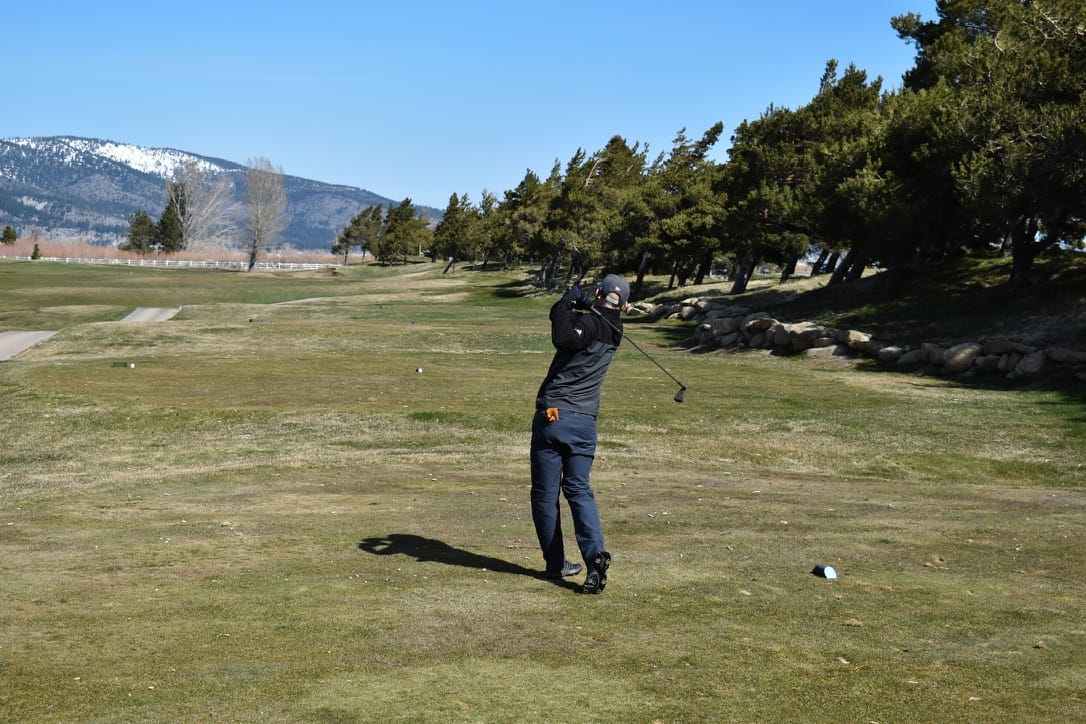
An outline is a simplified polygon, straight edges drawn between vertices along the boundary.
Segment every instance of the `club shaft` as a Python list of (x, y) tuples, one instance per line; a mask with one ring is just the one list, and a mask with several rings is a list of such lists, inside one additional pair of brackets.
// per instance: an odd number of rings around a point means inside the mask
[(686, 386), (656, 360), (630, 337), (624, 330), (621, 330), (594, 307), (591, 307), (593, 312), (613, 329), (618, 332), (636, 348), (640, 352), (677, 384), (685, 390)]

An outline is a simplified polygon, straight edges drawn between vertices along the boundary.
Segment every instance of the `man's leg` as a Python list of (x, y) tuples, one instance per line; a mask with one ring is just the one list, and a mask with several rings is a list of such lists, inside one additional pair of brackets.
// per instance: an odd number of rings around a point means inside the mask
[(567, 434), (568, 453), (565, 458), (561, 484), (563, 493), (570, 507), (579, 549), (586, 564), (590, 564), (597, 555), (605, 550), (602, 529), (596, 501), (589, 480), (596, 447), (596, 421), (591, 415), (569, 415)]
[(549, 423), (541, 410), (533, 419), (530, 459), (531, 469), (531, 488), (530, 495), (532, 515), (540, 547), (543, 554), (548, 575), (561, 574), (565, 561), (559, 501), (562, 478), (563, 463), (559, 445), (554, 438), (551, 426), (559, 423)]

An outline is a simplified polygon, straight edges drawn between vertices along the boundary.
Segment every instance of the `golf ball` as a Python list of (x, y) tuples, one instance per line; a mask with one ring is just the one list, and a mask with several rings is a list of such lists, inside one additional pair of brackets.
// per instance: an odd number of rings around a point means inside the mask
[(424, 370), (420, 367), (419, 366), (416, 370), (416, 372), (421, 374), (423, 371)]

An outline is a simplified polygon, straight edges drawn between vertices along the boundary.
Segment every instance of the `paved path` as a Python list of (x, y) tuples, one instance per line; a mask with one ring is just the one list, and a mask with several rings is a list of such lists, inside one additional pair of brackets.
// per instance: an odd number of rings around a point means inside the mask
[(0, 333), (0, 361), (9, 359), (35, 344), (54, 335), (56, 331), (17, 331)]
[(161, 307), (138, 307), (120, 321), (125, 322), (152, 322), (165, 321), (173, 317), (180, 311), (180, 307), (163, 308)]
[[(22, 352), (33, 345), (54, 335), (57, 331), (16, 331), (0, 333), (0, 361), (8, 360)], [(165, 308), (157, 307), (138, 307), (125, 317), (121, 322), (156, 322), (168, 320), (174, 316), (180, 311), (180, 307)]]

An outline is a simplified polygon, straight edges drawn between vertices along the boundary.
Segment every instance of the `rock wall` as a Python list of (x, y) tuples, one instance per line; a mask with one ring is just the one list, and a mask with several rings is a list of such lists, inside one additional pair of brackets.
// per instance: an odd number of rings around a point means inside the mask
[(829, 328), (812, 322), (783, 323), (768, 314), (715, 299), (690, 298), (676, 303), (657, 305), (642, 302), (630, 306), (629, 314), (653, 319), (673, 319), (694, 322), (698, 325), (686, 344), (695, 349), (741, 348), (772, 349), (793, 353), (856, 357), (862, 356), (905, 367), (932, 367), (945, 374), (969, 376), (997, 373), (1009, 379), (1043, 377), (1063, 369), (1086, 382), (1086, 351), (1063, 347), (1040, 348), (1020, 341), (1003, 338), (959, 342), (953, 344), (923, 343), (918, 346), (902, 346), (874, 339), (870, 334), (858, 330)]

